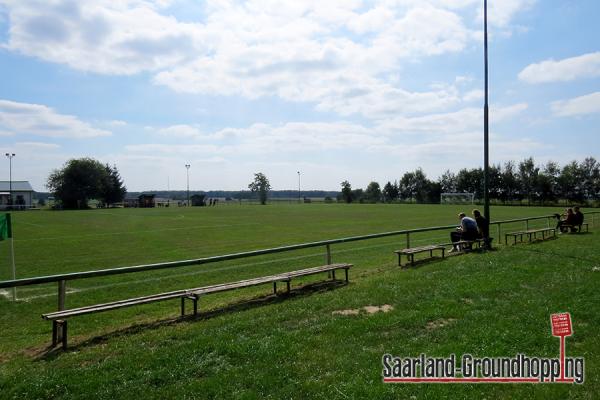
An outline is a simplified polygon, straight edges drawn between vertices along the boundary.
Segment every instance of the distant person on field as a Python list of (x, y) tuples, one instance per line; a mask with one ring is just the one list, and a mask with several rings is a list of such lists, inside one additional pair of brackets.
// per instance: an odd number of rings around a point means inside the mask
[[(461, 212), (458, 216), (460, 222), (460, 226), (454, 231), (450, 233), (452, 243), (458, 242), (462, 240), (475, 240), (479, 234), (478, 229), (477, 222), (472, 218), (466, 216), (466, 214)], [(459, 250), (456, 245), (453, 245), (453, 249), (449, 252), (457, 251)]]
[(477, 224), (478, 232), (478, 237), (484, 239), (488, 239), (489, 237), (489, 223), (485, 217), (481, 215), (480, 211), (476, 209), (472, 210), (472, 214)]

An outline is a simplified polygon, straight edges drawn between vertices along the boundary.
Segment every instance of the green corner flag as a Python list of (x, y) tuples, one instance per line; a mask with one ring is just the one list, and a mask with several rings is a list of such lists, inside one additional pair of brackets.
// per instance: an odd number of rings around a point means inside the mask
[(4, 240), (8, 238), (12, 238), (12, 237), (11, 215), (7, 213), (8, 214), (0, 215), (0, 240)]

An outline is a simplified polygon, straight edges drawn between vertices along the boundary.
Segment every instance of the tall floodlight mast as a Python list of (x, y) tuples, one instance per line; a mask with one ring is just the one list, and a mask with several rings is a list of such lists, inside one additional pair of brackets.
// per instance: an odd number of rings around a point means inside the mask
[(484, 118), (484, 185), (483, 189), (484, 193), (484, 214), (489, 224), (490, 220), (489, 191), (489, 119), (488, 96), (488, 46), (487, 23), (487, 0), (484, 0), (484, 76), (485, 85)]

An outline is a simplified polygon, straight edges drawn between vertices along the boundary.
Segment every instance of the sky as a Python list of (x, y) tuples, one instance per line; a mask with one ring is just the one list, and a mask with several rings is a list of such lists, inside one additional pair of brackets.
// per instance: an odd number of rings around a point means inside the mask
[[(246, 190), (255, 172), (263, 172), (277, 190), (301, 188), (335, 190), (347, 179), (356, 189), (376, 180), (383, 185), (420, 166), (434, 180), (447, 169), (475, 168), (483, 165), (483, 0), (247, 0), (0, 0), (0, 151), (13, 153), (13, 180), (29, 180), (36, 191), (44, 191), (48, 175), (71, 158), (91, 157), (117, 167), (130, 191), (186, 189), (186, 164), (190, 164), (190, 190)], [(489, 0), (490, 161), (495, 164), (533, 156), (539, 164), (553, 159), (561, 164), (591, 156), (600, 159), (600, 26), (600, 3), (596, 0)], [(8, 180), (9, 160), (0, 163), (0, 179)]]

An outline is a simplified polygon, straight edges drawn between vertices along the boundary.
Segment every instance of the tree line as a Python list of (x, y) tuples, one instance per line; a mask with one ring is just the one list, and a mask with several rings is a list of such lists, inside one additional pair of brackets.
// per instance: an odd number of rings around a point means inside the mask
[[(573, 203), (591, 203), (600, 200), (600, 165), (595, 158), (589, 157), (580, 162), (575, 160), (561, 167), (557, 162), (550, 161), (542, 165), (537, 164), (531, 157), (517, 163), (513, 161), (489, 166), (489, 198), (497, 202), (506, 204), (515, 202), (540, 205), (555, 204), (562, 200)], [(462, 169), (455, 173), (447, 169), (437, 180), (430, 180), (420, 167), (413, 171), (407, 172), (398, 180), (387, 182), (382, 189), (378, 182), (372, 182), (364, 189), (353, 189), (348, 181), (341, 182), (341, 191), (337, 200), (349, 203), (354, 202), (389, 202), (404, 201), (422, 203), (440, 203), (441, 193), (474, 193), (477, 199), (483, 199), (483, 189), (484, 173), (482, 168)]]

